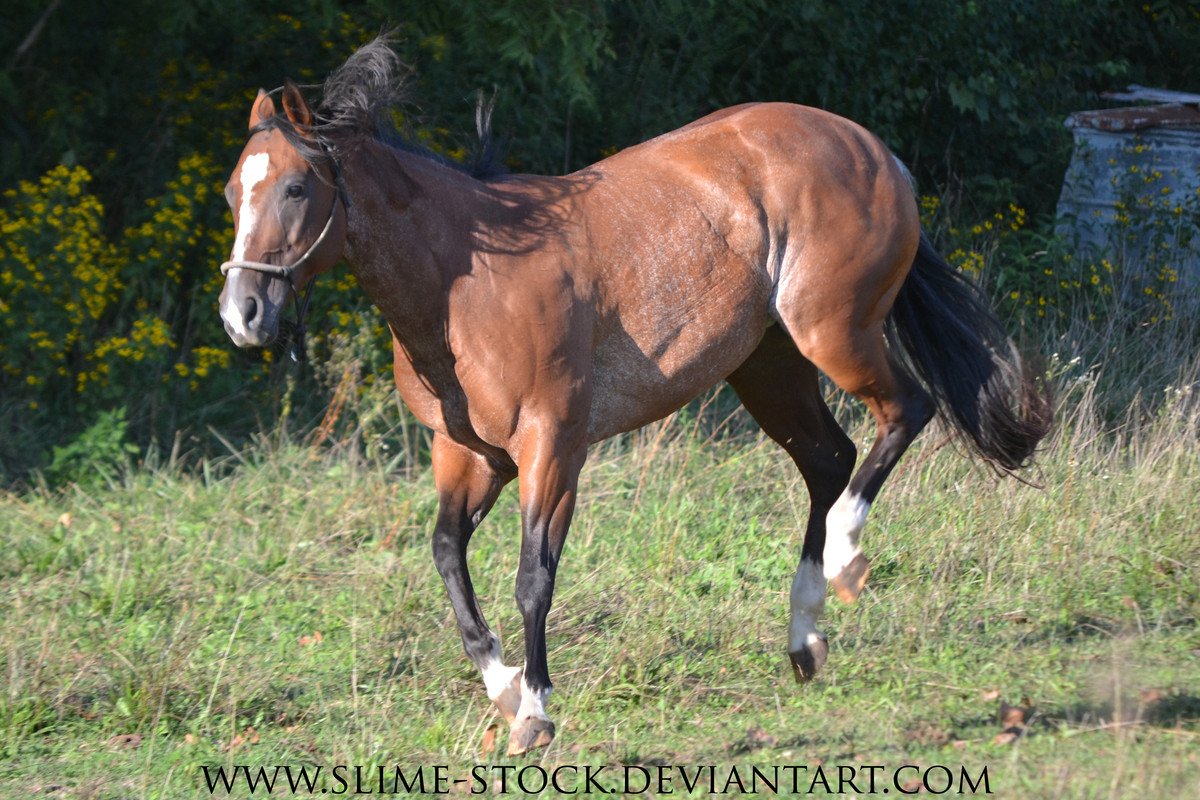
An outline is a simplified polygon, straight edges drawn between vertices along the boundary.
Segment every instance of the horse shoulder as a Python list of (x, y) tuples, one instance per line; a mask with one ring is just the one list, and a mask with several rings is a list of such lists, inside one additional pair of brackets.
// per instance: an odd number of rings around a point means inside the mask
[(454, 355), (454, 370), (466, 398), (470, 424), (486, 442), (514, 450), (521, 428), (533, 419), (548, 425), (574, 424), (587, 417), (591, 382), (592, 310), (591, 289), (586, 279), (573, 273), (560, 252), (534, 258), (508, 259), (494, 255), (466, 277), (458, 279), (449, 299), (448, 343)]

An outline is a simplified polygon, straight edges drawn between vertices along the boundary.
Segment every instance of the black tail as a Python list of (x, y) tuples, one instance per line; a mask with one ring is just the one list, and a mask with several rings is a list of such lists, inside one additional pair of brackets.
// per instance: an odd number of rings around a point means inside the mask
[(1050, 432), (1053, 420), (1053, 399), (1049, 386), (1040, 381), (1024, 363), (978, 287), (941, 258), (923, 233), (916, 259), (887, 319), (888, 339), (904, 353), (909, 366), (934, 397), (939, 416), (963, 434), (979, 455), (1002, 470), (1011, 471), (1029, 464), (1039, 442)]

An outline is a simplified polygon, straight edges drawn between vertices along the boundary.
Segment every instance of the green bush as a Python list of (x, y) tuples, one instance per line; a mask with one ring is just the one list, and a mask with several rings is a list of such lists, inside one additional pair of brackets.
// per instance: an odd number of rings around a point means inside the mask
[(71, 483), (88, 484), (116, 477), (128, 467), (130, 457), (138, 453), (139, 449), (128, 440), (128, 423), (124, 406), (110, 411), (100, 413), (96, 421), (66, 446), (53, 448), (52, 459), (45, 472), (52, 482), (59, 484)]
[[(983, 278), (1013, 314), (1036, 323), (1082, 301), (1101, 320), (1131, 273), (1119, 256), (1084, 264), (1036, 225), (1053, 205), (1071, 141), (1060, 122), (1070, 111), (1096, 105), (1095, 91), (1134, 82), (1184, 89), (1195, 84), (1200, 14), (1187, 0), (1080, 0), (969, 2), (954, 0), (807, 0), (802, 4), (698, 2), (408, 2), (404, 0), (292, 3), (285, 14), (217, 0), (201, 15), (180, 0), (79, 6), (69, 13), (33, 0), (13, 0), (0, 40), (0, 171), (0, 484), (16, 481), (112, 408), (126, 407), (129, 432), (141, 449), (176, 440), (177, 430), (198, 450), (273, 428), (289, 370), (278, 351), (244, 353), (230, 347), (217, 317), (216, 300), (232, 228), (219, 191), (243, 141), (248, 107), (258, 87), (273, 88), (286, 76), (314, 84), (390, 21), (399, 22), (401, 56), (416, 67), (415, 103), (404, 118), (420, 140), (459, 155), (473, 122), (476, 90), (497, 88), (496, 119), (512, 169), (551, 173), (573, 169), (722, 106), (753, 100), (785, 100), (818, 105), (851, 117), (879, 133), (943, 201), (941, 243), (953, 262)], [(310, 322), (312, 357), (354, 364), (355, 414), (379, 407), (372, 385), (387, 373), (388, 334), (344, 271), (320, 280)], [(304, 427), (319, 426), (343, 379), (302, 369), (292, 376), (287, 412)], [(1169, 317), (1170, 253), (1151, 251), (1138, 325)], [(338, 425), (353, 440), (386, 442), (388, 426), (342, 416)]]
[[(24, 182), (4, 195), (9, 207), (0, 209), (0, 298), (0, 386), (7, 415), (23, 419), (14, 436), (0, 437), (0, 467), (12, 477), (52, 457), (51, 478), (74, 475), (47, 446), (63, 441), (91, 442), (88, 431), (76, 439), (82, 424), (120, 406), (141, 445), (172, 440), (175, 430), (219, 423), (243, 435), (257, 430), (275, 416), (282, 368), (276, 350), (241, 353), (231, 347), (218, 317), (217, 300), (224, 281), (217, 268), (231, 247), (232, 228), (220, 197), (224, 170), (195, 154), (182, 160), (164, 195), (147, 200), (143, 222), (125, 229), (114, 242), (103, 231), (103, 205), (88, 190), (89, 173), (82, 167), (56, 167), (35, 183)], [(356, 377), (366, 387), (390, 370), (390, 335), (347, 271), (340, 270), (322, 279), (310, 320), (312, 357), (322, 360), (341, 339), (354, 342)], [(306, 374), (302, 396), (312, 401), (303, 407), (306, 423), (322, 405), (322, 375)]]
[(29, 396), (29, 408), (36, 409), (44, 387), (58, 394), (78, 369), (77, 351), (82, 342), (95, 340), (103, 328), (103, 321), (123, 287), (118, 276), (120, 265), (117, 249), (102, 236), (103, 207), (98, 198), (85, 192), (90, 176), (84, 168), (59, 166), (35, 182), (21, 182), (18, 188), (4, 192), (7, 208), (0, 208), (0, 325), (4, 335), (0, 340), (0, 386), (7, 398), (19, 394)]

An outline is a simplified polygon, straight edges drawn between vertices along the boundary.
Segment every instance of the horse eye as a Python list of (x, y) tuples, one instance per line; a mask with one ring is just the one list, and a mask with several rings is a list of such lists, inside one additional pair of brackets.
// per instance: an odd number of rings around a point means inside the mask
[(291, 199), (299, 199), (304, 193), (304, 186), (301, 184), (291, 184), (286, 191), (286, 196)]

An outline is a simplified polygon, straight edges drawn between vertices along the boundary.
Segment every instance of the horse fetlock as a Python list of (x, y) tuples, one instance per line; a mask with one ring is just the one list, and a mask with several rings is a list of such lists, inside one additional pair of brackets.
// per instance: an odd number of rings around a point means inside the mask
[(490, 698), (510, 725), (514, 722), (521, 704), (521, 696), (518, 676), (515, 683), (507, 686), (495, 696), (491, 696)]
[(507, 667), (495, 660), (482, 671), (488, 696), (497, 707), (507, 722), (511, 725), (518, 715), (522, 700), (523, 669), (519, 667)]
[(848, 488), (830, 510), (827, 516), (827, 537), (824, 550), (824, 574), (842, 602), (848, 604), (855, 602), (863, 589), (869, 569), (868, 563), (858, 543), (871, 504)]

